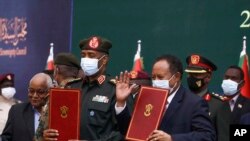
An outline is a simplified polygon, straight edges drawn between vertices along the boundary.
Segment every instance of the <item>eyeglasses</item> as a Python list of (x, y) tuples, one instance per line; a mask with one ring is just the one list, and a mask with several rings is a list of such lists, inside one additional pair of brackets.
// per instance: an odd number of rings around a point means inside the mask
[(33, 94), (32, 95), (36, 93), (39, 97), (40, 96), (44, 94), (48, 93), (49, 90), (47, 89), (38, 89), (28, 88), (28, 90), (29, 94)]

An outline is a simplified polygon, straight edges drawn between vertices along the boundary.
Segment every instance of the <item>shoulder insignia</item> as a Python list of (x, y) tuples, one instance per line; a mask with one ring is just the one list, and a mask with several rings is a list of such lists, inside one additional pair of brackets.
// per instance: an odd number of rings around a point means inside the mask
[(62, 81), (60, 85), (58, 86), (61, 88), (70, 88), (70, 86), (69, 85), (75, 82), (81, 81), (83, 79), (81, 78), (72, 78), (74, 79), (69, 79)]
[(105, 75), (102, 75), (98, 77), (97, 80), (100, 85), (105, 81), (106, 77)]
[(76, 79), (71, 79), (66, 83), (72, 83), (73, 82), (82, 80), (82, 78), (74, 78)]
[(208, 93), (204, 95), (204, 99), (207, 101), (210, 101), (211, 99), (211, 97), (209, 93)]
[(116, 79), (110, 79), (110, 81), (109, 82), (115, 85), (116, 85), (117, 81), (116, 83)]
[(227, 97), (221, 95), (213, 92), (212, 91), (211, 96), (212, 96), (217, 99), (221, 100), (222, 101), (226, 101), (227, 99)]

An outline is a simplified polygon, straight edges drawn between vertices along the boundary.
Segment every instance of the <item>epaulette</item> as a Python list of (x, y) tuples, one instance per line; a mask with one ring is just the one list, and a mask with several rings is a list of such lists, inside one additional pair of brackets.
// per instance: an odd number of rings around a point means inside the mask
[(58, 86), (62, 88), (68, 87), (70, 84), (77, 82), (82, 81), (82, 78), (72, 78), (74, 79), (69, 79), (62, 81), (60, 85)]
[(97, 79), (97, 81), (99, 85), (103, 84), (104, 80), (105, 82), (106, 76), (104, 75), (100, 75)]
[(212, 91), (211, 96), (222, 101), (226, 101), (228, 98), (219, 94), (213, 92)]
[(71, 79), (67, 81), (67, 84), (71, 83), (82, 80), (82, 78), (73, 78), (75, 79)]
[(110, 79), (109, 82), (115, 85), (116, 85), (116, 79), (112, 78), (114, 79)]
[(15, 99), (15, 103), (22, 103), (22, 101), (17, 99)]
[(209, 93), (208, 93), (203, 96), (206, 101), (210, 101), (211, 99), (211, 97)]

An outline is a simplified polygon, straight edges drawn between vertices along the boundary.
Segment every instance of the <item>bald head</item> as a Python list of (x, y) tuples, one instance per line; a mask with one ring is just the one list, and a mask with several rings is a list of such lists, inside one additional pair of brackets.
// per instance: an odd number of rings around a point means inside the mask
[(36, 82), (44, 85), (48, 88), (49, 88), (53, 87), (53, 83), (51, 77), (47, 74), (43, 73), (39, 73), (35, 75), (31, 78), (29, 85), (30, 84), (31, 86), (31, 83)]
[(52, 80), (49, 75), (48, 75), (44, 73), (39, 73), (35, 75), (31, 78), (29, 85), (28, 92), (28, 94), (29, 100), (32, 105), (35, 108), (39, 111), (41, 111), (42, 108), (45, 104), (47, 100), (47, 98), (49, 94), (49, 89), (53, 86), (52, 81)]

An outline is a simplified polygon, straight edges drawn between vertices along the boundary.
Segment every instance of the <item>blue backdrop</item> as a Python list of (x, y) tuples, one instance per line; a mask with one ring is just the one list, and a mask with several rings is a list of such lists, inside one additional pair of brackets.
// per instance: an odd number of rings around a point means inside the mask
[(44, 70), (46, 65), (47, 60), (49, 53), (50, 43), (54, 43), (54, 54), (61, 52), (69, 52), (71, 44), (71, 29), (72, 7), (73, 3), (72, 0), (1, 0), (0, 3), (0, 74), (10, 72), (15, 74), (15, 85), (17, 89), (17, 94), (14, 96), (17, 98), (25, 101), (27, 98), (27, 89), (29, 81), (33, 75)]

